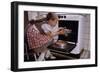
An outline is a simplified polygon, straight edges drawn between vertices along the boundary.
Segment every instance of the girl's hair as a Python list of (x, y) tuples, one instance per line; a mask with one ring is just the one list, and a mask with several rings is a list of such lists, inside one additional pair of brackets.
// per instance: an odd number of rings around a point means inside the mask
[(32, 26), (35, 22), (33, 19), (29, 21), (29, 22)]
[(55, 13), (51, 12), (50, 11), (47, 15), (46, 20), (47, 18), (47, 21), (51, 19), (52, 20), (58, 19), (58, 17)]

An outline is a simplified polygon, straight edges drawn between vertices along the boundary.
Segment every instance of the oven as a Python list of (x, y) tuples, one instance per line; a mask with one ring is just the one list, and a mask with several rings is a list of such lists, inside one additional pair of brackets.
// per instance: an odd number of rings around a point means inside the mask
[(52, 53), (53, 54), (58, 57), (60, 57), (61, 60), (61, 58), (64, 59), (73, 59), (81, 57), (80, 56), (80, 54), (72, 54), (71, 51), (77, 46), (78, 40), (78, 35), (79, 21), (77, 20), (69, 20), (66, 15), (59, 15), (58, 18), (59, 16), (59, 20), (58, 24), (59, 22), (59, 27), (63, 27), (71, 30), (71, 34), (70, 32), (67, 36), (65, 35), (59, 35), (59, 39), (57, 40), (62, 40), (66, 42), (67, 45), (66, 48), (62, 48), (55, 46), (52, 45), (50, 46), (49, 47)]

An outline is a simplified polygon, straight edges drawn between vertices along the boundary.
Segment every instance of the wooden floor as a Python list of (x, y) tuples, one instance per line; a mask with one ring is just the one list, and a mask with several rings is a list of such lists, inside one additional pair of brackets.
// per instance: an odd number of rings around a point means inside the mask
[[(90, 51), (86, 50), (83, 49), (81, 53), (79, 54), (75, 54), (67, 53), (59, 51), (55, 50), (57, 51), (53, 50), (51, 50), (51, 54), (57, 58), (55, 59), (46, 59), (46, 61), (57, 60), (68, 60), (81, 59), (86, 59), (90, 58)], [(24, 61), (27, 62), (35, 61), (34, 56), (32, 54), (27, 58), (26, 54), (24, 57)]]
[(90, 51), (88, 50), (83, 50), (82, 55), (81, 53), (80, 59), (86, 59), (90, 58)]
[[(49, 59), (51, 58), (47, 59), (46, 60), (46, 61), (59, 60), (69, 60), (76, 59), (80, 59), (76, 56), (80, 56), (78, 55), (80, 54), (76, 55), (71, 54), (70, 56), (68, 55), (69, 56), (66, 55), (53, 52), (52, 51), (52, 55), (56, 57), (56, 59)], [(27, 62), (35, 61), (34, 56), (31, 55), (31, 57), (30, 55), (28, 60), (26, 56), (24, 56), (24, 61)]]

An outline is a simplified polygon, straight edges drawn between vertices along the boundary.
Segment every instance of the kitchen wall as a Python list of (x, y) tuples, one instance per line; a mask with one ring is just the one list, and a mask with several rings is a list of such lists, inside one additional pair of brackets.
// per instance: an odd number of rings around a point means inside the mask
[(47, 16), (44, 14), (47, 14), (47, 12), (40, 12), (32, 11), (28, 11), (28, 18), (29, 20), (34, 19), (35, 20), (40, 19)]
[(84, 49), (83, 54), (82, 52), (81, 58), (90, 58), (90, 15), (85, 15), (87, 16), (83, 16), (82, 19), (83, 23), (82, 21), (82, 26), (81, 31), (83, 32), (79, 35), (81, 35), (80, 39), (83, 41), (82, 46), (83, 48), (80, 49)]
[(28, 11), (28, 18), (29, 20), (34, 19), (36, 19), (37, 13), (37, 12)]

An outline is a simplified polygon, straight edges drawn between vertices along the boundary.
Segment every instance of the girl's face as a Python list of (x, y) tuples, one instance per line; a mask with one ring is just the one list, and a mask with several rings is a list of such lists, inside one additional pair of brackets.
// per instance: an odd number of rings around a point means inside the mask
[(54, 26), (58, 23), (58, 19), (53, 19), (55, 20), (50, 19), (52, 20), (49, 20), (49, 24), (52, 26)]

